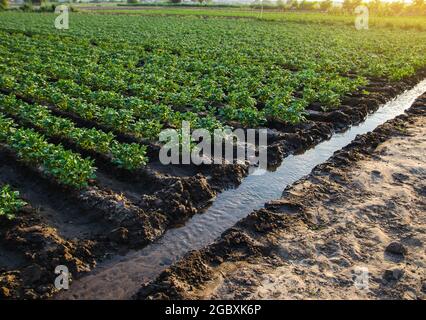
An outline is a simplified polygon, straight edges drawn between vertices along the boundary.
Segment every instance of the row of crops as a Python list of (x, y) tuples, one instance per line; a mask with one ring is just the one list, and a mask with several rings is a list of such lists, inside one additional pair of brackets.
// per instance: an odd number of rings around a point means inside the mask
[(48, 142), (45, 137), (33, 130), (16, 126), (16, 123), (11, 119), (0, 115), (0, 142), (5, 143), (17, 156), (20, 160), (34, 167), (41, 167), (44, 173), (55, 178), (60, 182), (66, 185), (77, 187), (82, 187), (86, 185), (88, 180), (94, 177), (94, 170), (91, 160), (82, 158), (79, 154), (66, 150), (60, 145), (56, 145)]
[(129, 144), (123, 143), (119, 143), (111, 132), (106, 133), (100, 130), (93, 128), (90, 129), (77, 127), (71, 120), (52, 115), (50, 110), (47, 107), (39, 105), (31, 105), (19, 100), (13, 95), (4, 95), (0, 94), (0, 111), (4, 114), (14, 117), (22, 124), (37, 128), (40, 131), (47, 137), (66, 138), (83, 150), (92, 151), (102, 154), (106, 154), (111, 158), (110, 161), (119, 167), (130, 170), (135, 170), (145, 165), (146, 161), (145, 153), (146, 147), (135, 143)]
[[(84, 188), (96, 174), (95, 162), (90, 155), (99, 155), (118, 168), (130, 171), (140, 170), (148, 161), (146, 145), (157, 141), (159, 132), (166, 128), (179, 128), (183, 120), (189, 121), (192, 128), (204, 128), (211, 130), (227, 126), (260, 127), (271, 121), (297, 123), (304, 120), (305, 109), (314, 102), (326, 109), (338, 108), (342, 97), (367, 84), (369, 79), (381, 77), (393, 81), (412, 75), (418, 70), (426, 66), (426, 32), (381, 29), (359, 32), (349, 26), (337, 26), (244, 20), (155, 17), (143, 17), (73, 14), (70, 18), (70, 30), (60, 32), (53, 28), (54, 14), (0, 13), (0, 141), (25, 163), (39, 169), (60, 183), (75, 188)], [(122, 135), (131, 137), (136, 143), (123, 142)]]

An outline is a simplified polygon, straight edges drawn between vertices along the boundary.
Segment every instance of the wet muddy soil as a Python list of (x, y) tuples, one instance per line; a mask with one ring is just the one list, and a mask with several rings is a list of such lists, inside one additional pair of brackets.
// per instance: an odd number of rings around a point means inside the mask
[(255, 211), (222, 234), (220, 238), (204, 249), (190, 252), (185, 257), (162, 273), (156, 280), (142, 286), (134, 298), (141, 299), (360, 299), (425, 299), (425, 256), (426, 227), (425, 213), (426, 143), (426, 94), (422, 94), (405, 114), (387, 122), (370, 133), (359, 136), (349, 145), (336, 153), (326, 162), (316, 167), (311, 174), (285, 189), (281, 199), (266, 203), (264, 209)]

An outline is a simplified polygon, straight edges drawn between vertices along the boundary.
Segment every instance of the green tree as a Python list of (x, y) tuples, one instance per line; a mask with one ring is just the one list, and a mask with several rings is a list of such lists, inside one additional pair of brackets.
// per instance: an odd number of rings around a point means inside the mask
[(32, 0), (24, 0), (24, 4), (20, 7), (21, 10), (26, 11), (32, 11), (33, 9), (33, 4)]
[(344, 11), (351, 14), (354, 13), (355, 8), (360, 5), (362, 4), (362, 0), (344, 0), (342, 7)]
[(284, 0), (277, 0), (277, 7), (282, 10), (285, 8), (285, 4)]
[(138, 0), (127, 0), (127, 3), (130, 4), (134, 4), (138, 3)]
[(6, 10), (8, 6), (8, 0), (0, 0), (0, 10)]
[(301, 0), (303, 1), (299, 3), (299, 9), (304, 10), (313, 10), (316, 4), (317, 3), (305, 0)]
[(287, 5), (288, 8), (291, 9), (297, 9), (298, 7), (298, 2), (295, 0), (288, 0)]
[(426, 8), (425, 0), (414, 0), (412, 4), (412, 5), (415, 9), (420, 10), (419, 13), (423, 13), (424, 15)]
[(320, 9), (323, 11), (328, 11), (333, 5), (333, 4), (332, 0), (325, 0), (320, 3)]
[(397, 1), (399, 2), (393, 2), (388, 4), (388, 8), (390, 12), (388, 12), (392, 15), (396, 15), (402, 13), (405, 7), (405, 3), (401, 1)]
[(368, 7), (371, 13), (375, 13), (373, 14), (378, 15), (381, 13), (383, 13), (383, 8), (384, 8), (383, 4), (381, 0), (373, 0), (368, 3)]

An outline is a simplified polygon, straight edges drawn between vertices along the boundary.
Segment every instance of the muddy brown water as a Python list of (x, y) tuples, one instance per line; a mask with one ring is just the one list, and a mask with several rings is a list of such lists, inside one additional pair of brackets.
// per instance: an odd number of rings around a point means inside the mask
[(302, 154), (288, 156), (274, 172), (262, 172), (258, 171), (244, 179), (242, 183), (238, 188), (222, 192), (205, 212), (194, 216), (183, 226), (169, 230), (157, 241), (141, 250), (130, 252), (124, 256), (114, 258), (99, 265), (94, 272), (72, 283), (70, 290), (61, 292), (56, 298), (61, 299), (130, 299), (144, 283), (152, 280), (159, 275), (162, 271), (182, 257), (189, 251), (199, 249), (213, 242), (220, 234), (253, 211), (262, 208), (266, 202), (280, 198), (285, 187), (293, 183), (311, 172), (314, 167), (322, 163), (332, 156), (334, 152), (349, 144), (359, 134), (363, 134), (373, 130), (378, 126), (391, 119), (401, 114), (410, 107), (417, 97), (426, 91), (426, 79), (412, 88), (380, 107), (375, 113), (368, 116), (364, 122), (359, 125), (349, 128), (346, 132), (333, 135), (330, 140), (321, 143)]

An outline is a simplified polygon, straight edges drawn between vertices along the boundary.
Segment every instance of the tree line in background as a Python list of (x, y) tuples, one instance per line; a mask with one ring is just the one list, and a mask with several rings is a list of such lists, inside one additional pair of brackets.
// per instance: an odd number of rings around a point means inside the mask
[[(318, 11), (334, 13), (353, 13), (356, 7), (365, 4), (369, 9), (371, 14), (378, 16), (407, 15), (426, 15), (426, 5), (425, 0), (415, 0), (411, 3), (405, 3), (401, 0), (392, 2), (384, 2), (381, 0), (372, 0), (366, 3), (362, 0), (344, 0), (341, 6), (335, 6), (332, 0), (317, 1), (297, 0), (278, 0), (275, 2), (268, 0), (257, 0), (249, 6), (252, 8), (258, 8), (262, 7), (266, 9), (273, 9), (281, 11)], [(45, 0), (24, 0), (24, 5), (20, 8), (25, 11), (31, 11), (33, 5), (39, 6), (43, 9), (38, 9), (38, 11), (50, 11), (54, 10), (55, 5), (42, 6)], [(205, 5), (226, 7), (226, 4), (220, 5), (214, 4), (210, 4), (211, 0), (193, 0), (194, 3)], [(0, 0), (0, 10), (4, 10), (8, 8), (9, 0)], [(168, 0), (168, 3), (177, 5), (182, 4), (188, 5), (188, 3), (182, 3), (182, 0)], [(142, 3), (140, 0), (126, 0), (130, 4)], [(161, 3), (157, 3), (149, 5), (161, 5)], [(70, 0), (70, 2), (78, 2), (75, 0)], [(92, 1), (96, 3), (101, 1)], [(162, 4), (168, 4), (166, 2)]]
[(258, 3), (251, 6), (259, 7), (263, 5), (263, 7), (277, 7), (282, 11), (289, 10), (318, 11), (338, 13), (353, 13), (356, 7), (362, 5), (366, 5), (369, 9), (371, 14), (388, 16), (389, 15), (426, 15), (426, 5), (425, 0), (415, 0), (411, 3), (405, 3), (402, 1), (388, 2), (384, 2), (381, 0), (372, 0), (367, 3), (362, 0), (346, 0), (339, 6), (335, 6), (332, 0), (318, 1), (308, 1), (304, 0), (300, 1), (294, 0), (277, 0), (275, 4), (267, 0), (264, 0), (262, 4)]
[[(24, 0), (22, 5), (18, 8), (14, 6), (13, 10), (19, 10), (29, 12), (54, 12), (56, 7), (56, 6), (60, 4), (58, 1), (40, 0)], [(8, 9), (10, 1), (8, 0), (0, 0), (0, 11)], [(71, 6), (69, 10), (74, 11), (74, 7)], [(77, 2), (75, 1), (68, 1), (71, 2)]]
[[(372, 14), (381, 16), (398, 15), (426, 15), (426, 5), (425, 0), (414, 0), (410, 3), (405, 3), (403, 0), (391, 2), (384, 2), (381, 0), (370, 0), (368, 3), (363, 0), (344, 0), (341, 5), (334, 5), (332, 0), (317, 1), (297, 0), (279, 0), (275, 1), (267, 0), (255, 0), (253, 4), (249, 5), (252, 8), (277, 9), (281, 11), (295, 11), (299, 10), (304, 11), (317, 11), (337, 13), (353, 13), (356, 7), (362, 5), (366, 5)], [(209, 0), (193, 0), (194, 3), (207, 5), (212, 2)], [(183, 3), (182, 0), (167, 0), (172, 4), (189, 4), (187, 3)], [(126, 0), (130, 3), (139, 3), (139, 0)], [(227, 6), (223, 5), (211, 4), (211, 6)]]
[[(336, 13), (353, 13), (356, 7), (364, 4), (370, 9), (370, 13), (377, 15), (401, 15), (405, 14), (416, 15), (426, 15), (426, 5), (425, 0), (415, 0), (411, 3), (404, 3), (403, 1), (385, 2), (381, 0), (372, 0), (367, 3), (362, 0), (344, 0), (341, 6), (335, 6), (332, 0), (317, 1), (297, 0), (278, 0), (274, 2), (269, 0), (256, 0), (249, 7), (256, 8), (278, 9), (281, 11), (291, 10), (316, 11), (324, 11)], [(207, 4), (211, 2), (208, 0), (194, 0), (193, 2), (201, 4)], [(169, 0), (170, 3), (175, 4), (182, 4), (182, 0)], [(126, 0), (130, 3), (138, 3), (140, 0)], [(214, 7), (216, 4), (212, 4)]]

